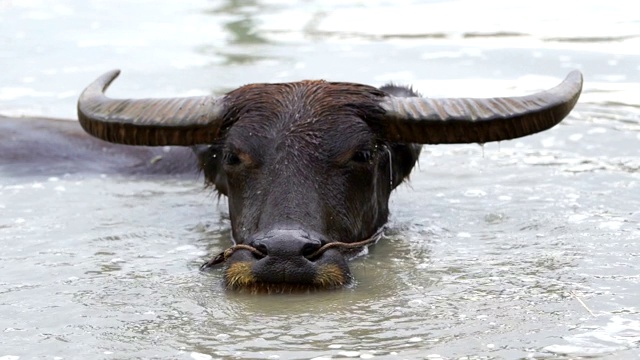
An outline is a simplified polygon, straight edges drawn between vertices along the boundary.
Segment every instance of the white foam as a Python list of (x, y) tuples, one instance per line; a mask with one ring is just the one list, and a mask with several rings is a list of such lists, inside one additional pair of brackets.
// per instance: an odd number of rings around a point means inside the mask
[(358, 357), (362, 354), (360, 352), (356, 351), (341, 351), (337, 354), (339, 355), (347, 357)]
[(176, 246), (175, 251), (180, 251), (178, 252), (185, 251), (189, 251), (195, 249), (195, 246), (193, 245), (183, 245), (178, 247), (177, 248)]
[(567, 221), (573, 223), (580, 223), (582, 222), (590, 216), (583, 214), (573, 214), (568, 217)]
[(464, 196), (469, 197), (483, 197), (487, 195), (488, 194), (484, 191), (479, 189), (467, 189), (469, 190), (465, 191)]
[(579, 141), (580, 140), (584, 137), (584, 135), (579, 133), (577, 133), (569, 136), (569, 140), (575, 142)]
[(624, 222), (618, 221), (606, 221), (600, 223), (599, 226), (600, 229), (613, 230), (618, 230), (622, 227), (623, 223)]
[(210, 355), (196, 352), (191, 352), (190, 356), (195, 360), (208, 360), (212, 359), (212, 355), (211, 357)]
[(628, 319), (618, 316), (612, 316), (604, 326), (592, 328), (585, 332), (580, 334), (563, 337), (567, 344), (555, 344), (545, 347), (544, 350), (553, 353), (574, 356), (592, 356), (608, 354), (631, 348), (635, 348), (640, 340), (640, 321)]
[(587, 131), (588, 134), (603, 134), (607, 132), (607, 129), (602, 127), (595, 127)]

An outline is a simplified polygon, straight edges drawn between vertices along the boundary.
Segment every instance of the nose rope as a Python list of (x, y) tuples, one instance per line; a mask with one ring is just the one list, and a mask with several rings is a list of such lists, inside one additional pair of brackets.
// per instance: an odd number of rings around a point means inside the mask
[[(382, 236), (384, 228), (381, 228), (371, 237), (361, 241), (349, 243), (343, 242), (331, 242), (324, 245), (313, 253), (305, 257), (311, 260), (318, 257), (328, 250), (332, 248), (354, 249), (372, 244), (378, 241)], [(253, 254), (260, 258), (266, 257), (266, 255), (254, 247), (246, 244), (237, 244), (228, 248), (200, 266), (200, 270), (203, 270), (225, 262), (236, 250), (248, 250)]]
[(200, 266), (200, 270), (203, 270), (225, 262), (235, 251), (242, 249), (250, 251), (253, 254), (261, 258), (267, 256), (261, 252), (256, 248), (249, 245), (242, 244), (238, 244), (228, 248), (222, 252)]

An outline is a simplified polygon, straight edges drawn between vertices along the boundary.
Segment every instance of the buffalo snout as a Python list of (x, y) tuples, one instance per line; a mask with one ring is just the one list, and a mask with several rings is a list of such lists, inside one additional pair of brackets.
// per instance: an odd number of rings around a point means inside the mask
[(285, 258), (287, 259), (301, 257), (307, 257), (312, 255), (320, 249), (324, 242), (318, 237), (313, 237), (307, 232), (299, 230), (278, 230), (270, 232), (266, 235), (252, 241), (250, 245), (257, 249), (268, 257), (279, 258)]
[(322, 247), (327, 243), (317, 234), (301, 230), (273, 230), (254, 237), (247, 243), (258, 251), (238, 250), (229, 257), (225, 271), (225, 280), (227, 287), (239, 290), (248, 290), (252, 292), (284, 292), (305, 291), (336, 288), (349, 284), (352, 277), (344, 255), (340, 251), (330, 248), (322, 252)]

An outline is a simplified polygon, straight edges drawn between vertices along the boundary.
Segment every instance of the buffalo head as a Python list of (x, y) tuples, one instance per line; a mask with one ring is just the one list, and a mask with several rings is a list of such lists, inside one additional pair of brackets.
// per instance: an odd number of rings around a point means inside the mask
[(574, 71), (559, 85), (549, 90), (523, 97), (476, 99), (465, 98), (445, 99), (421, 98), (407, 88), (388, 86), (379, 89), (361, 84), (315, 81), (247, 85), (220, 97), (203, 97), (128, 100), (107, 98), (103, 93), (120, 72), (113, 71), (103, 75), (85, 89), (78, 102), (78, 114), (82, 127), (90, 134), (107, 141), (132, 145), (157, 146), (170, 145), (193, 146), (208, 182), (228, 198), (233, 237), (237, 247), (226, 255), (225, 282), (229, 288), (257, 291), (282, 291), (341, 287), (352, 280), (346, 260), (358, 249), (335, 244), (353, 244), (373, 237), (387, 220), (390, 192), (407, 178), (419, 155), (420, 144), (481, 143), (511, 139), (535, 133), (556, 125), (571, 111), (581, 93), (582, 75)]

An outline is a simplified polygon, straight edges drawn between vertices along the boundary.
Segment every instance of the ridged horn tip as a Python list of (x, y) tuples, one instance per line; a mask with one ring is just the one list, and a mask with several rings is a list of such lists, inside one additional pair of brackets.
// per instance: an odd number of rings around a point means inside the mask
[(96, 96), (102, 96), (106, 91), (113, 81), (119, 76), (121, 71), (119, 69), (115, 69), (105, 73), (100, 76), (89, 85), (84, 90), (81, 94), (78, 101), (78, 109), (83, 104), (89, 99)]

